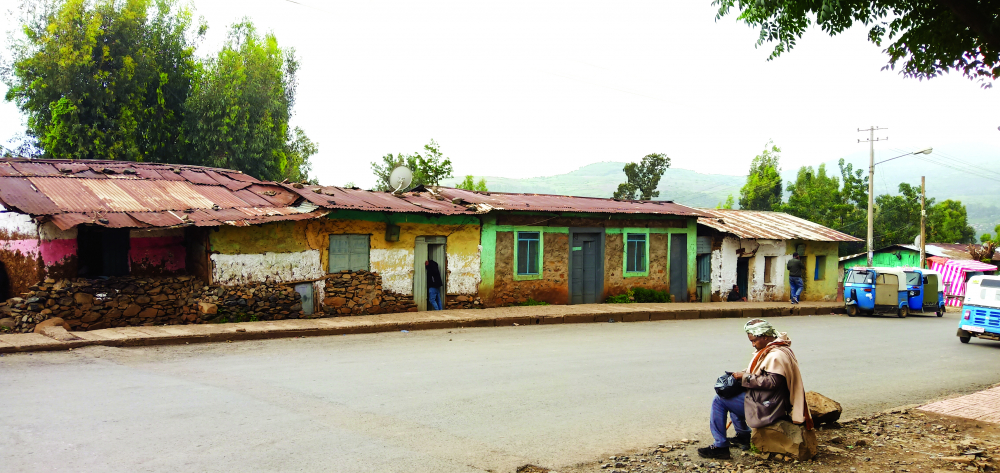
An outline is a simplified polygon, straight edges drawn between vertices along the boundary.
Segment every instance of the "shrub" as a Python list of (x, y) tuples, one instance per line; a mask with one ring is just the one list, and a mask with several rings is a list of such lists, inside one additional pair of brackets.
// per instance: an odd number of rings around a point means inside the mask
[(642, 303), (662, 303), (671, 302), (671, 296), (664, 291), (660, 291), (642, 288), (634, 288), (633, 290), (635, 302)]
[(549, 303), (544, 301), (539, 301), (529, 298), (523, 302), (516, 303), (513, 305), (520, 306), (542, 306), (549, 305)]
[(634, 293), (631, 289), (629, 291), (623, 294), (608, 297), (605, 302), (608, 303), (631, 303), (635, 302)]

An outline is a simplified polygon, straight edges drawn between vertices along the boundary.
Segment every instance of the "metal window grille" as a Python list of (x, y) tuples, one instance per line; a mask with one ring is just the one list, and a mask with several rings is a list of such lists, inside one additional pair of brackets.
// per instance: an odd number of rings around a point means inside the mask
[(535, 275), (539, 274), (539, 248), (540, 232), (517, 232), (517, 275)]
[(642, 272), (646, 271), (646, 234), (628, 234), (626, 241), (626, 272)]

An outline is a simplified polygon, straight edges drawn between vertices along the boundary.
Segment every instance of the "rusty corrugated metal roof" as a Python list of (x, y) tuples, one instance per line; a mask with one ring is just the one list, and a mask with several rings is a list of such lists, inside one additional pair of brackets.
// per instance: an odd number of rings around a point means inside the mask
[(693, 208), (667, 201), (618, 201), (613, 199), (541, 194), (525, 194), (490, 192), (479, 192), (448, 188), (438, 188), (437, 192), (448, 200), (465, 205), (475, 205), (482, 211), (497, 210), (604, 213), (615, 214), (653, 214), (687, 216), (700, 216), (705, 214)]
[(82, 224), (93, 224), (117, 228), (164, 227), (186, 225), (210, 226), (223, 225), (246, 225), (282, 220), (294, 220), (321, 217), (330, 211), (314, 205), (295, 205), (304, 199), (293, 189), (277, 183), (261, 181), (236, 171), (183, 165), (103, 161), (32, 160), (16, 158), (2, 158), (0, 162), (0, 202), (4, 207), (42, 219), (49, 219), (63, 230)]
[(699, 224), (743, 238), (752, 239), (830, 241), (843, 242), (863, 241), (857, 238), (812, 222), (781, 212), (756, 211), (721, 209), (699, 209), (708, 216), (697, 219)]

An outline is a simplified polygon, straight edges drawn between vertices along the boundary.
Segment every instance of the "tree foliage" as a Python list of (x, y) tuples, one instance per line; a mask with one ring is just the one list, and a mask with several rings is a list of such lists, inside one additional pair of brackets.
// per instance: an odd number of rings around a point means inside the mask
[(734, 209), (735, 203), (734, 196), (731, 194), (729, 194), (724, 202), (719, 203), (716, 208), (721, 209), (727, 209), (729, 210)]
[(620, 184), (617, 191), (612, 195), (615, 200), (651, 200), (661, 194), (656, 189), (663, 174), (670, 165), (670, 158), (661, 153), (655, 153), (644, 156), (640, 163), (627, 163), (623, 169), (628, 181)]
[(929, 209), (927, 217), (927, 237), (929, 242), (952, 243), (975, 243), (975, 230), (968, 223), (966, 208), (961, 202), (949, 199), (935, 205)]
[(486, 178), (481, 178), (476, 182), (474, 176), (470, 175), (466, 175), (462, 182), (457, 185), (457, 188), (471, 191), (488, 192), (487, 183)]
[(376, 177), (376, 184), (373, 190), (382, 191), (396, 190), (389, 185), (389, 177), (393, 169), (399, 166), (407, 166), (413, 174), (413, 180), (410, 189), (419, 185), (432, 186), (438, 186), (441, 180), (452, 177), (453, 167), (450, 158), (444, 157), (437, 142), (432, 139), (422, 150), (412, 154), (387, 154), (383, 156), (381, 162), (375, 162), (371, 163), (372, 170)]
[(887, 68), (895, 69), (900, 63), (902, 72), (906, 77), (931, 78), (955, 69), (971, 79), (989, 81), (1000, 76), (1000, 2), (993, 0), (976, 1), (964, 0), (849, 0), (831, 1), (809, 0), (714, 0), (712, 4), (718, 7), (717, 20), (727, 15), (735, 8), (739, 20), (760, 30), (757, 44), (774, 43), (771, 60), (791, 50), (813, 22), (832, 37), (857, 24), (867, 27), (869, 41), (882, 48), (889, 57)]
[(5, 99), (14, 102), (27, 117), (27, 141), (17, 151), (31, 152), (36, 146), (43, 158), (100, 159), (181, 163), (233, 168), (266, 180), (307, 180), (309, 158), (317, 152), (317, 145), (299, 129), (290, 129), (288, 124), (294, 102), (296, 62), (293, 50), (279, 48), (273, 35), (260, 36), (248, 20), (233, 26), (226, 44), (216, 56), (204, 61), (194, 56), (196, 44), (208, 29), (205, 24), (194, 25), (191, 10), (173, 0), (26, 0), (21, 10), (21, 33), (12, 37), (9, 59), (3, 63), (3, 78), (9, 88)]
[(828, 175), (825, 165), (821, 164), (818, 168), (802, 167), (798, 171), (795, 182), (789, 182), (787, 187), (789, 194), (788, 201), (780, 207), (782, 211), (831, 228), (840, 229), (845, 229), (857, 220), (859, 213), (856, 208), (845, 200), (840, 188), (840, 182), (837, 177)]
[(204, 33), (204, 28), (193, 29), (190, 9), (177, 6), (175, 0), (92, 1), (78, 0), (52, 1), (26, 2), (22, 12), (22, 35), (13, 37), (9, 59), (3, 66), (3, 77), (8, 87), (6, 99), (15, 103), (27, 117), (27, 134), (38, 142), (44, 157), (75, 159), (105, 159), (165, 162), (176, 158), (180, 151), (183, 110), (198, 65), (194, 55), (195, 40)]
[(215, 58), (205, 62), (187, 101), (187, 111), (184, 130), (189, 145), (185, 157), (188, 163), (241, 170), (262, 179), (275, 180), (302, 180), (308, 171), (308, 157), (316, 152), (316, 147), (300, 129), (289, 130), (289, 121), (294, 100), (298, 65), (293, 50), (280, 48), (273, 34), (259, 35), (251, 23), (244, 21), (233, 26), (226, 42)]
[(746, 210), (770, 211), (779, 208), (782, 201), (782, 180), (780, 174), (780, 149), (769, 141), (761, 154), (756, 156), (752, 161), (745, 185), (741, 188), (739, 202), (740, 208)]

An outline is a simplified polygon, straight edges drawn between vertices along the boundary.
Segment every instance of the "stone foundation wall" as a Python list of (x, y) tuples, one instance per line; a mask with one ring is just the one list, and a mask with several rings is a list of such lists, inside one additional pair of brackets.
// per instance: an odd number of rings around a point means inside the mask
[[(274, 284), (259, 284), (235, 287), (208, 287), (189, 275), (169, 278), (140, 278), (124, 277), (94, 280), (82, 279), (56, 281), (49, 279), (30, 287), (27, 292), (0, 305), (0, 317), (13, 319), (13, 332), (30, 332), (38, 322), (55, 317), (62, 318), (74, 330), (93, 330), (112, 327), (261, 320), (276, 320), (302, 317), (300, 295), (291, 287)], [(209, 303), (204, 307), (213, 307), (210, 311), (201, 310), (200, 302)]]
[[(28, 288), (27, 292), (0, 304), (0, 319), (12, 319), (0, 325), (11, 325), (14, 332), (31, 332), (37, 323), (55, 317), (61, 318), (75, 331), (94, 330), (113, 327), (165, 325), (293, 319), (417, 311), (412, 296), (383, 291), (381, 275), (366, 271), (344, 272), (329, 276), (325, 281), (325, 298), (322, 305), (310, 316), (303, 315), (301, 298), (292, 285), (261, 283), (232, 286), (204, 286), (200, 280), (191, 276), (148, 278), (123, 277), (104, 279), (46, 280)], [(479, 297), (467, 295), (448, 295), (446, 309), (482, 308)]]
[[(324, 290), (323, 310), (330, 315), (356, 315), (418, 311), (412, 295), (403, 295), (383, 290), (382, 277), (377, 272), (361, 271), (343, 271), (327, 278)], [(446, 309), (482, 308), (482, 304), (478, 296), (468, 295), (448, 295), (446, 299)]]

